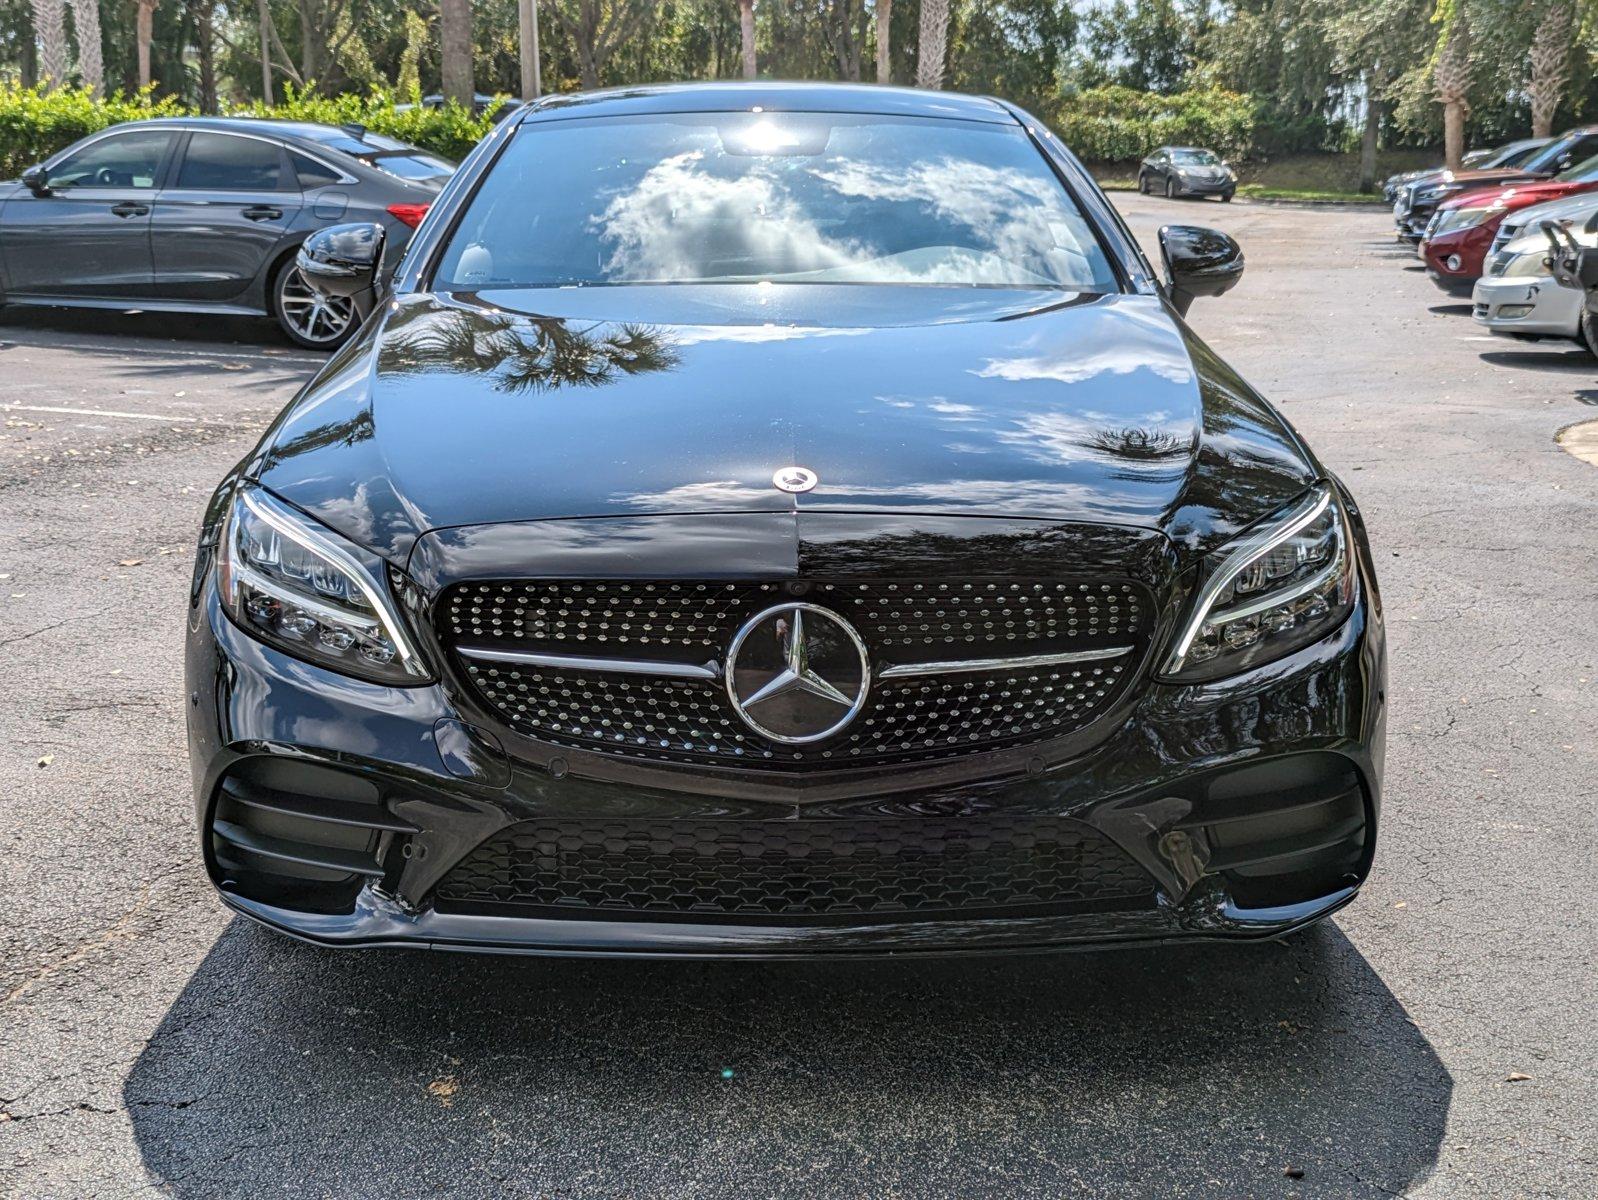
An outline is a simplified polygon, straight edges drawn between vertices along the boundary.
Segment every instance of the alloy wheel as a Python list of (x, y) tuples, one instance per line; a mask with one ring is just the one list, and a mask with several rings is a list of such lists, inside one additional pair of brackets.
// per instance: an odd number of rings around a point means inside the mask
[(313, 290), (295, 265), (291, 265), (281, 275), (277, 293), (277, 312), (280, 323), (294, 340), (311, 347), (332, 347), (343, 341), (354, 327), (355, 309), (352, 299), (324, 297)]

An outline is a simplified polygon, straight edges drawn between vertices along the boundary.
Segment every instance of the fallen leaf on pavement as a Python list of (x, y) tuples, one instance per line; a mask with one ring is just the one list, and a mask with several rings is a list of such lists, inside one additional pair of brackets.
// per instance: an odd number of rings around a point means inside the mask
[(118, 565), (122, 567), (133, 567), (141, 564), (143, 560), (139, 558), (131, 558), (118, 561)]
[(453, 1076), (445, 1076), (431, 1082), (428, 1086), (428, 1092), (445, 1107), (451, 1106), (459, 1087), (458, 1083)]
[(1505, 1082), (1517, 1082), (1530, 1081), (1533, 1077), (1528, 1074), (1517, 1072), (1512, 1072), (1506, 1076)]
[(53, 761), (55, 756), (52, 754), (45, 754), (37, 760), (37, 766), (42, 769), (48, 767)]

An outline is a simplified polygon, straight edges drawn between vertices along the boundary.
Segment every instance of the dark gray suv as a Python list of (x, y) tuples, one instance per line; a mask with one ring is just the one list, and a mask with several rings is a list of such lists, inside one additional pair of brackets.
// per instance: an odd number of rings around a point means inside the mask
[(0, 302), (273, 316), (292, 342), (324, 350), (340, 345), (359, 323), (350, 302), (325, 299), (310, 291), (295, 266), (295, 251), (307, 235), (325, 226), (357, 220), (384, 224), (391, 268), (455, 165), (433, 154), (353, 125), (341, 127), (243, 118), (180, 118), (122, 124), (89, 136), (25, 173), (19, 182), (0, 183)]

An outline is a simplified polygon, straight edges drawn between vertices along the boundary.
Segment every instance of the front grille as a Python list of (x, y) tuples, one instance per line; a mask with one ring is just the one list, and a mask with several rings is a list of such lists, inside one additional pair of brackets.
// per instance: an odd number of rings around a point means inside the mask
[[(512, 727), (540, 740), (637, 757), (769, 769), (844, 767), (932, 759), (1042, 740), (1080, 730), (1105, 711), (1133, 673), (1152, 625), (1152, 604), (1143, 588), (1128, 582), (981, 580), (964, 581), (806, 582), (801, 595), (850, 621), (868, 648), (875, 672), (897, 665), (1023, 657), (1132, 647), (1128, 652), (1098, 661), (875, 679), (865, 707), (850, 726), (830, 740), (801, 748), (766, 740), (736, 715), (720, 681), (457, 657), (455, 661), (483, 699)], [(743, 621), (794, 593), (792, 586), (768, 582), (553, 582), (459, 584), (441, 598), (437, 620), (445, 645), (594, 657), (622, 657), (692, 665), (720, 659)]]
[(1155, 902), (1153, 879), (1120, 849), (1082, 823), (1053, 816), (984, 814), (974, 816), (784, 821), (646, 820), (533, 821), (511, 826), (474, 850), (445, 877), (435, 893), (441, 908), (456, 911), (542, 910), (549, 915), (601, 918), (641, 915), (776, 919), (924, 915), (1028, 910), (1044, 913), (1148, 907)]

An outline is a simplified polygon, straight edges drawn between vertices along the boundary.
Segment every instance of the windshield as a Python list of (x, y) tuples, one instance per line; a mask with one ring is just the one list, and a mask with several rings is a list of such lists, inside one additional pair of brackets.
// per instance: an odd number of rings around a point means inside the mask
[(1483, 166), (1485, 167), (1510, 167), (1522, 164), (1547, 143), (1538, 141), (1518, 143), (1502, 149)]
[(1175, 149), (1170, 152), (1172, 161), (1184, 165), (1219, 165), (1220, 159), (1210, 151), (1200, 149)]
[(1526, 169), (1532, 171), (1543, 171), (1550, 170), (1565, 151), (1573, 147), (1579, 139), (1578, 135), (1568, 134), (1545, 145), (1523, 164)]
[(744, 282), (849, 283), (1117, 290), (1116, 278), (1090, 226), (1038, 149), (1019, 127), (957, 121), (840, 114), (705, 113), (622, 119), (587, 119), (522, 126), (473, 197), (443, 254), (435, 286), (440, 289)]
[(1590, 182), (1598, 179), (1598, 155), (1594, 155), (1568, 168), (1555, 177), (1557, 181), (1568, 183)]

